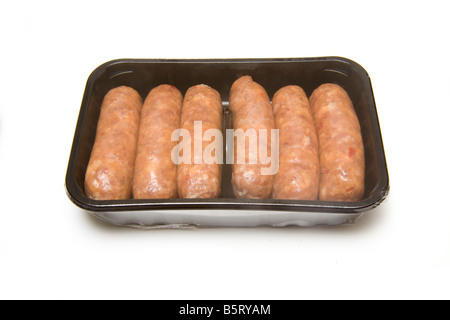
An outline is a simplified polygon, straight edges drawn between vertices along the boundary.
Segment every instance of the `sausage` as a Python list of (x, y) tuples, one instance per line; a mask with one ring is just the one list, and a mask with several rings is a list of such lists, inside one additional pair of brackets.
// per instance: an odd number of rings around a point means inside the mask
[(364, 149), (360, 125), (351, 100), (345, 90), (338, 85), (328, 83), (320, 86), (315, 90), (310, 97), (310, 102), (318, 135), (319, 145), (321, 173), (319, 195), (319, 200), (332, 201), (357, 201), (362, 198), (364, 191), (364, 182), (365, 168)]
[(142, 99), (138, 92), (132, 88), (125, 86), (120, 86), (109, 91), (105, 96), (102, 103), (99, 117), (94, 145), (92, 150), (85, 177), (85, 191), (87, 196), (93, 199), (102, 200), (110, 200), (127, 199), (131, 197), (132, 183), (136, 150), (137, 137), (139, 128), (142, 105)]
[(274, 177), (274, 183), (272, 193), (272, 198), (279, 199), (312, 200), (317, 200), (319, 188), (320, 171), (319, 160), (319, 150), (317, 134), (308, 98), (301, 87), (294, 85), (289, 85), (278, 90), (274, 95), (272, 101), (272, 105), (274, 112), (276, 127), (279, 131), (279, 167), (278, 171)]
[[(215, 157), (220, 157), (222, 153), (223, 140), (222, 139), (222, 104), (220, 94), (214, 89), (204, 84), (200, 84), (189, 88), (186, 93), (183, 102), (181, 117), (181, 129), (188, 133), (191, 138), (189, 145), (189, 150), (182, 150), (183, 158), (189, 161), (182, 161), (178, 164), (177, 171), (177, 182), (179, 197), (184, 198), (214, 198), (219, 197), (221, 190), (221, 169), (222, 159), (206, 162), (204, 157), (211, 143), (215, 147), (211, 153)], [(203, 140), (206, 131), (211, 130), (220, 133), (220, 138), (217, 134), (210, 144)], [(199, 155), (195, 149), (196, 144), (200, 149)], [(190, 156), (188, 157), (183, 153), (190, 150)], [(200, 132), (201, 136), (195, 135)]]
[[(266, 130), (267, 142), (267, 146), (266, 155), (271, 155), (271, 130), (275, 128), (275, 124), (273, 112), (270, 100), (264, 88), (253, 80), (251, 76), (245, 75), (236, 80), (231, 86), (230, 93), (229, 104), (233, 120), (233, 128), (235, 133), (234, 140), (234, 160), (232, 168), (232, 186), (234, 195), (238, 198), (259, 199), (270, 198), (273, 184), (273, 174), (262, 174), (262, 169), (270, 167), (271, 163), (264, 164), (261, 160), (261, 152), (255, 152), (252, 147), (256, 142), (249, 139), (249, 143), (244, 145), (238, 142), (237, 134), (239, 129), (245, 133), (249, 133), (253, 129), (256, 134), (259, 145), (260, 133), (260, 129)], [(239, 156), (243, 154), (244, 161), (239, 161)]]
[(166, 84), (162, 84), (152, 89), (147, 96), (143, 104), (137, 146), (137, 150), (132, 192), (135, 199), (174, 198), (178, 196), (177, 192), (176, 173), (177, 168), (171, 157), (171, 153), (177, 142), (171, 140), (173, 131), (178, 129), (180, 124), (181, 110), (183, 97), (181, 93), (176, 87)]

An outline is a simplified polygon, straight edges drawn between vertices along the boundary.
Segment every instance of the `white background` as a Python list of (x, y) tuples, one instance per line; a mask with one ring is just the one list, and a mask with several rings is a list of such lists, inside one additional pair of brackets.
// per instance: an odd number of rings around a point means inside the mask
[[(449, 24), (446, 1), (176, 1), (129, 1), (2, 1), (0, 7), (0, 198), (0, 298), (9, 299), (444, 299), (450, 298), (450, 230), (448, 150), (450, 105)], [(382, 206), (362, 216), (356, 224), (330, 228), (284, 228), (164, 230), (147, 231), (115, 227), (90, 216), (70, 202), (65, 193), (64, 180), (75, 126), (87, 77), (101, 63), (118, 58), (231, 58), (312, 57), (330, 55), (342, 56), (360, 63), (370, 75), (377, 105), (390, 176), (391, 193)]]

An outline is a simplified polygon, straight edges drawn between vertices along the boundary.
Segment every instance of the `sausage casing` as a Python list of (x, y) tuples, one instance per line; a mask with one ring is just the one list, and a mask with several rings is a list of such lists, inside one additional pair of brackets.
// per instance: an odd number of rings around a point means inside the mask
[[(267, 138), (265, 154), (271, 155), (271, 130), (275, 129), (275, 124), (272, 107), (268, 96), (264, 88), (253, 80), (251, 76), (245, 75), (236, 80), (232, 85), (230, 92), (229, 104), (233, 120), (233, 128), (236, 133), (240, 128), (244, 132), (249, 132), (246, 130), (255, 130), (259, 145), (260, 133), (260, 129), (265, 130)], [(273, 174), (263, 174), (261, 169), (270, 167), (271, 163), (265, 164), (261, 162), (260, 152), (255, 153), (251, 150), (250, 141), (244, 145), (238, 143), (237, 139), (235, 136), (234, 151), (234, 162), (232, 168), (232, 185), (234, 195), (238, 198), (262, 199), (271, 197), (273, 182)], [(243, 164), (238, 158), (243, 152), (245, 160)], [(257, 160), (251, 161), (252, 158)]]
[(162, 84), (152, 89), (147, 96), (142, 107), (141, 120), (138, 137), (135, 170), (133, 181), (133, 198), (140, 199), (169, 198), (173, 198), (177, 197), (176, 172), (177, 168), (171, 157), (171, 153), (176, 144), (176, 141), (171, 141), (172, 133), (179, 128), (180, 122), (182, 102), (183, 97), (179, 90), (175, 87), (167, 84)]
[(88, 165), (85, 177), (85, 192), (88, 197), (99, 200), (109, 200), (126, 199), (131, 198), (132, 182), (136, 152), (137, 137), (139, 128), (142, 103), (142, 99), (138, 92), (132, 88), (124, 86), (120, 86), (109, 91), (105, 96), (102, 103), (97, 128), (95, 140)]
[(310, 105), (307, 97), (304, 91), (301, 87), (294, 85), (289, 85), (278, 90), (274, 95), (272, 101), (272, 106), (274, 111), (276, 127), (279, 131), (279, 168), (277, 173), (274, 178), (274, 183), (272, 193), (272, 198), (279, 199), (316, 200), (318, 196), (320, 175), (318, 139)]
[[(209, 129), (216, 130), (222, 135), (222, 103), (220, 95), (216, 90), (204, 84), (200, 84), (189, 88), (184, 97), (181, 115), (181, 129), (188, 133), (191, 138), (189, 163), (182, 161), (177, 168), (177, 184), (179, 197), (184, 198), (214, 198), (219, 197), (221, 190), (221, 168), (222, 160), (209, 163), (204, 161), (204, 156), (207, 148), (211, 145), (216, 146), (215, 151), (222, 153), (222, 147), (223, 145), (222, 136), (216, 136), (212, 142), (202, 141), (205, 134)], [(197, 154), (195, 148), (196, 142), (200, 149), (200, 154)], [(201, 132), (196, 132), (201, 127)], [(201, 137), (196, 134), (200, 133)]]
[(345, 90), (338, 85), (328, 83), (320, 86), (315, 90), (310, 97), (310, 102), (314, 117), (319, 140), (321, 175), (320, 182), (319, 199), (327, 201), (356, 201), (360, 200), (364, 192), (364, 182), (365, 168), (364, 149), (360, 125), (351, 100)]

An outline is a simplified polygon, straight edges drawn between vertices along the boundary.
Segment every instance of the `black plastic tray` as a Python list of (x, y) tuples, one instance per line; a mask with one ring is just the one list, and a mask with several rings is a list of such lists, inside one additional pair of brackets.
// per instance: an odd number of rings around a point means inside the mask
[[(373, 93), (369, 76), (361, 66), (353, 61), (340, 57), (318, 57), (314, 58), (170, 60), (162, 59), (120, 59), (104, 63), (93, 71), (87, 81), (76, 128), (66, 176), (66, 190), (69, 197), (77, 206), (113, 224), (149, 227), (162, 225), (167, 226), (201, 225), (208, 226), (249, 226), (268, 225), (275, 226), (296, 225), (301, 226), (336, 225), (355, 220), (361, 214), (378, 206), (385, 198), (389, 191), (389, 180), (383, 145)], [(239, 77), (247, 74), (264, 87), (271, 98), (278, 89), (286, 85), (295, 84), (301, 86), (309, 96), (319, 84), (330, 82), (339, 84), (347, 91), (353, 103), (361, 125), (365, 151), (366, 166), (365, 193), (361, 201), (353, 202), (298, 201), (266, 199), (262, 200), (234, 199), (231, 189), (231, 164), (223, 164), (222, 191), (220, 198), (213, 199), (116, 200), (112, 201), (91, 200), (84, 194), (84, 177), (94, 140), (101, 103), (108, 90), (121, 85), (126, 85), (135, 88), (144, 99), (150, 90), (157, 85), (165, 83), (174, 85), (184, 94), (190, 86), (204, 83), (214, 88), (220, 93), (223, 102), (225, 126), (229, 126), (228, 98), (231, 85)]]

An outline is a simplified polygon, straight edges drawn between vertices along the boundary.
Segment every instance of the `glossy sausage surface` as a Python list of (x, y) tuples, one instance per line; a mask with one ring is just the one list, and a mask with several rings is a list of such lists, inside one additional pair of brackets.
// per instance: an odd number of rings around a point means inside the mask
[[(223, 144), (222, 135), (222, 103), (220, 95), (216, 90), (204, 84), (200, 84), (189, 88), (186, 93), (183, 102), (181, 120), (181, 130), (189, 134), (190, 140), (190, 155), (188, 163), (182, 161), (177, 168), (177, 183), (179, 196), (182, 198), (214, 198), (219, 197), (221, 190), (221, 167), (223, 160), (209, 162), (205, 161), (204, 156), (215, 155), (216, 150), (222, 154), (222, 148)], [(220, 136), (217, 141), (212, 136), (208, 139), (203, 140), (209, 132), (220, 132)], [(197, 145), (199, 149), (198, 153), (195, 149)], [(182, 157), (186, 156), (183, 149)]]
[(139, 128), (142, 103), (142, 99), (138, 92), (132, 88), (124, 86), (120, 86), (111, 90), (106, 94), (102, 103), (97, 128), (95, 141), (88, 165), (85, 177), (85, 191), (87, 196), (93, 199), (102, 200), (110, 200), (127, 199), (131, 197), (132, 186), (132, 182), (136, 152), (137, 137)]
[(173, 132), (179, 128), (180, 124), (182, 101), (183, 97), (179, 90), (175, 87), (167, 84), (162, 84), (152, 89), (147, 96), (143, 105), (138, 139), (134, 178), (133, 179), (133, 198), (140, 199), (167, 198), (174, 198), (178, 196), (177, 192), (176, 175), (177, 166), (171, 159), (171, 153), (177, 142), (171, 140)]
[(317, 134), (312, 113), (308, 99), (304, 91), (301, 87), (294, 85), (289, 85), (278, 90), (274, 95), (272, 102), (275, 117), (276, 127), (279, 131), (279, 168), (277, 173), (274, 178), (274, 184), (271, 198), (280, 199), (316, 200), (318, 196), (320, 172), (319, 159), (319, 150)]
[(313, 92), (310, 98), (310, 102), (314, 117), (319, 140), (321, 175), (320, 182), (319, 199), (329, 201), (356, 201), (360, 200), (364, 192), (364, 182), (365, 168), (364, 149), (359, 120), (355, 112), (353, 104), (346, 91), (338, 85), (328, 83), (320, 86)]
[[(267, 141), (266, 150), (262, 150), (267, 156), (271, 155), (271, 130), (275, 128), (275, 122), (272, 107), (268, 96), (264, 88), (259, 84), (253, 80), (251, 76), (246, 75), (239, 78), (233, 83), (230, 92), (229, 103), (233, 121), (233, 128), (236, 134), (240, 130), (245, 133), (252, 132), (256, 133), (257, 139), (252, 142), (248, 139), (249, 142), (244, 145), (238, 143), (237, 137), (235, 137), (234, 150), (234, 162), (232, 168), (232, 185), (234, 195), (238, 198), (262, 199), (271, 197), (273, 182), (273, 174), (262, 174), (264, 168), (268, 169), (272, 163), (263, 163), (261, 157), (259, 147), (253, 151), (251, 145), (259, 144), (260, 138), (260, 129), (266, 132)], [(244, 161), (237, 159), (241, 155)]]

